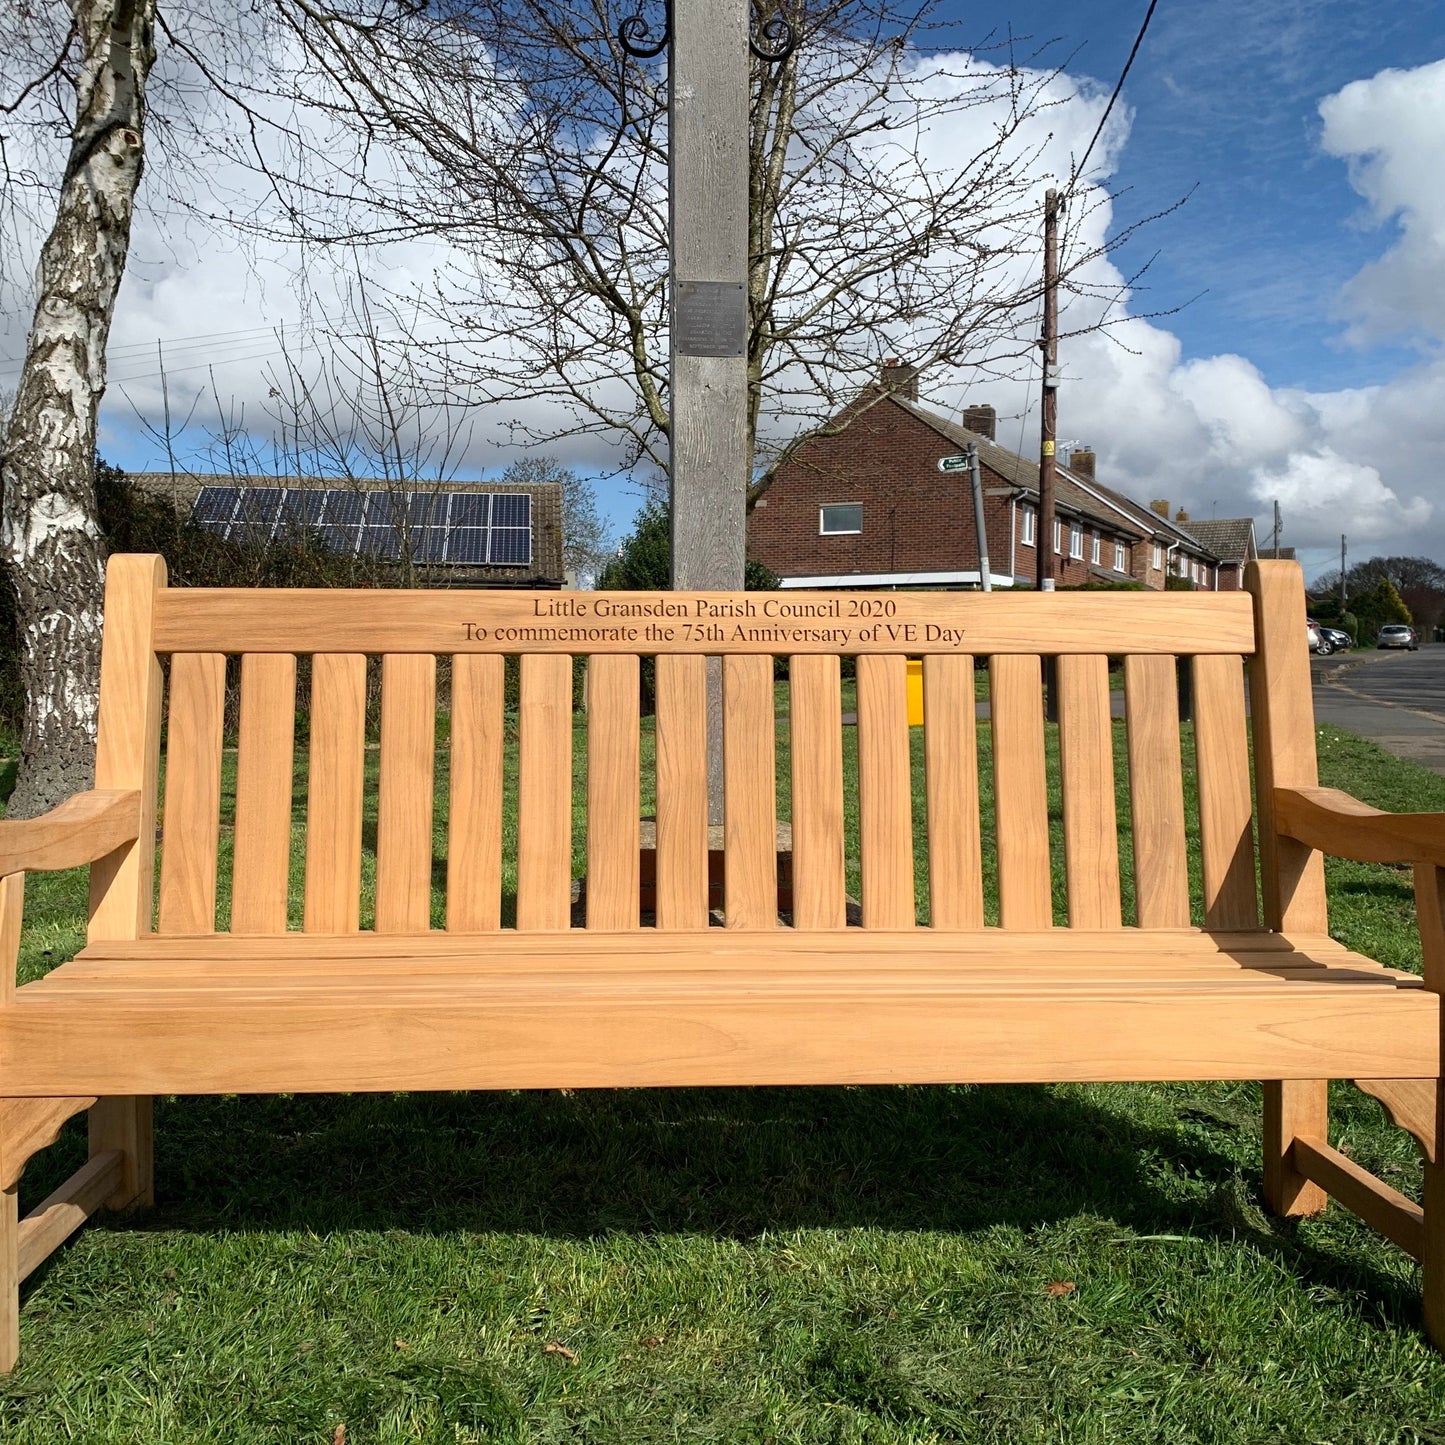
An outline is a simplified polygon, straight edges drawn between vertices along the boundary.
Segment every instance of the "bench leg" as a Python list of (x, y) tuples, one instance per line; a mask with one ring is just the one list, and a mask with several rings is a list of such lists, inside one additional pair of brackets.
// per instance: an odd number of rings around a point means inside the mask
[(1294, 1168), (1290, 1152), (1296, 1136), (1328, 1140), (1328, 1080), (1264, 1081), (1263, 1136), (1263, 1172), (1265, 1201), (1272, 1212), (1285, 1218), (1319, 1213), (1328, 1203), (1328, 1193)]
[(0, 1374), (8, 1374), (16, 1367), (19, 1355), (19, 1265), (18, 1254), (19, 1230), (18, 1183), (0, 1192)]
[(100, 1098), (89, 1110), (89, 1152), (91, 1157), (110, 1150), (120, 1151), (124, 1164), (119, 1187), (105, 1202), (107, 1209), (119, 1210), (134, 1206), (148, 1207), (154, 1203), (153, 1166), (153, 1102), (150, 1096)]

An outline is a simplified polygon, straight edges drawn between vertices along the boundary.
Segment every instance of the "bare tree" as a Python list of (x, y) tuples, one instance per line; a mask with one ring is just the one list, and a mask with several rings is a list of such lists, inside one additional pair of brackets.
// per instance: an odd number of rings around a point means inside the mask
[[(132, 216), (144, 160), (147, 80), (152, 66), (155, 0), (71, 0), (64, 27), (55, 23), (61, 7), (14, 7), (0, 23), (0, 49), (32, 59), (2, 106), (12, 113), (40, 95), (52, 118), (68, 111), (69, 151), (47, 239), (41, 249), (34, 318), (0, 454), (3, 506), (0, 545), (16, 600), (20, 674), (25, 696), (19, 776), (8, 806), (12, 816), (33, 816), (88, 785), (93, 773), (102, 601), (104, 547), (97, 516), (94, 461), (98, 409), (105, 389), (105, 352), (115, 299), (127, 257)], [(20, 190), (6, 176), (6, 204), (15, 207)]]
[(504, 471), (500, 481), (504, 484), (518, 487), (550, 482), (560, 485), (562, 492), (564, 566), (575, 575), (579, 585), (590, 586), (613, 553), (615, 543), (606, 520), (598, 509), (594, 485), (573, 469), (565, 466), (554, 455), (529, 455), (511, 462)]
[[(416, 297), (420, 324), (406, 342), (424, 352), (437, 388), (472, 399), (506, 401), (514, 440), (543, 445), (580, 433), (620, 444), (622, 464), (668, 463), (667, 83), (663, 63), (635, 60), (617, 38), (624, 7), (601, 0), (460, 0), (442, 10), (385, 6), (341, 12), (308, 0), (277, 0), (299, 47), (288, 82), (283, 63), (267, 79), (295, 104), (315, 103), (321, 84), (335, 129), (328, 165), (309, 165), (316, 148), (270, 147), (250, 139), (232, 154), (266, 171), (278, 204), (255, 223), (277, 234), (356, 245), (427, 236), (445, 245), (435, 276)], [(785, 14), (801, 41), (783, 65), (756, 63), (751, 116), (750, 432), (759, 458), (779, 450), (874, 378), (882, 355), (897, 352), (931, 376), (962, 371), (981, 379), (1034, 362), (1033, 314), (1040, 292), (1038, 223), (1050, 110), (1072, 94), (1053, 68), (1014, 63), (1010, 50), (966, 49), (929, 0), (758, 0), (759, 24)], [(386, 165), (337, 162), (335, 146), (350, 143), (358, 160), (385, 139), (394, 159)], [(1099, 249), (1072, 245), (1064, 279), (1075, 284)], [(1068, 215), (1076, 239), (1096, 191), (1086, 191)]]

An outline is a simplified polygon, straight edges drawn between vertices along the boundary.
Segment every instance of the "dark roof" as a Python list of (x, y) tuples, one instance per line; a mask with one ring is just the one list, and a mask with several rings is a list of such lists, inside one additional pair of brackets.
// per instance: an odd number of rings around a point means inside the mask
[(1296, 550), (1292, 545), (1272, 548), (1260, 548), (1258, 555), (1261, 559), (1272, 560), (1296, 560)]
[[(892, 401), (961, 448), (976, 443), (982, 464), (1009, 482), (1037, 498), (1039, 485), (1037, 463), (1021, 456), (978, 433), (971, 431), (931, 408), (894, 396)], [(1055, 468), (1055, 499), (1057, 508), (1090, 517), (1121, 531), (1136, 530), (1148, 534), (1151, 529), (1139, 525), (1130, 511), (1125, 517), (1084, 487), (1062, 463)], [(1094, 493), (1108, 490), (1091, 483)]]
[(1191, 519), (1186, 524), (1189, 531), (1205, 547), (1223, 562), (1242, 565), (1249, 560), (1253, 552), (1253, 518), (1228, 518), (1205, 521)]

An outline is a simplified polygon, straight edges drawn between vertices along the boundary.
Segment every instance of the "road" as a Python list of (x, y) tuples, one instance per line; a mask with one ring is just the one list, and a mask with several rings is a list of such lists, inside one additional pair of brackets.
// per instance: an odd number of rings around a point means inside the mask
[(1445, 645), (1428, 645), (1415, 652), (1380, 652), (1370, 649), (1311, 659), (1316, 721), (1335, 725), (1371, 739), (1390, 751), (1445, 775)]

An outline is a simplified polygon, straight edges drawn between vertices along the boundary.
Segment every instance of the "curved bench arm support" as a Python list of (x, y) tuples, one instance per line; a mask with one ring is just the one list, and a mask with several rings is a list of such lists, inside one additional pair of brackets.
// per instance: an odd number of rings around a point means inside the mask
[(95, 789), (73, 796), (51, 811), (33, 819), (0, 821), (0, 877), (28, 871), (52, 871), (90, 864), (138, 837), (141, 809), (139, 790)]
[(1319, 787), (1278, 787), (1273, 790), (1277, 832), (1332, 856), (1359, 862), (1445, 866), (1445, 813), (1392, 813), (1372, 807), (1339, 790)]

